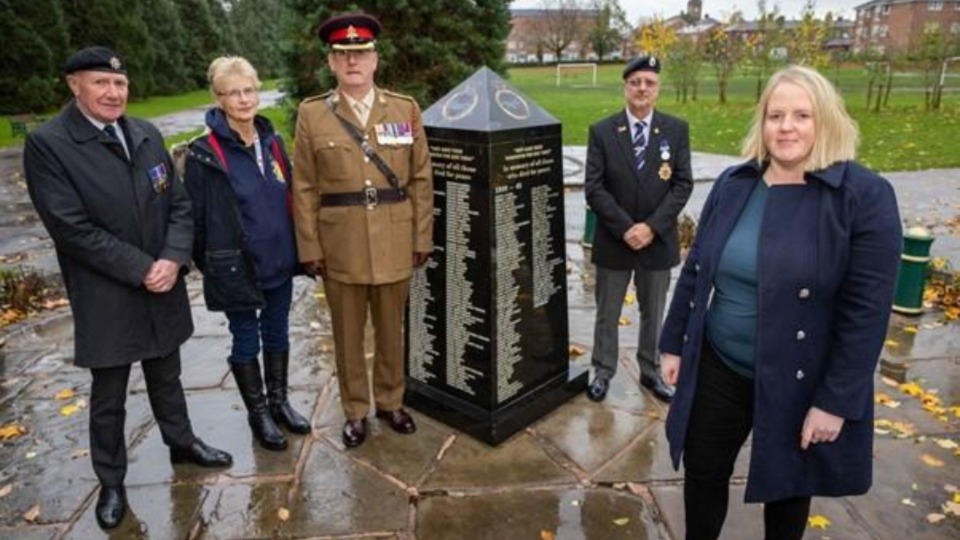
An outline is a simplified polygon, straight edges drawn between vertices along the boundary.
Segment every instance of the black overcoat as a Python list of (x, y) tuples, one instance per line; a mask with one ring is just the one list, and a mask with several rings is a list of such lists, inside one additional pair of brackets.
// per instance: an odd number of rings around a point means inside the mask
[(28, 135), (24, 151), (24, 169), (30, 196), (54, 243), (75, 321), (75, 365), (96, 368), (119, 366), (172, 353), (194, 332), (182, 270), (176, 285), (167, 293), (150, 293), (142, 283), (153, 261), (164, 258), (185, 265), (191, 260), (192, 236), (191, 203), (176, 173), (159, 131), (146, 121), (123, 117), (119, 121), (126, 135), (131, 157), (128, 161), (121, 145), (93, 125), (71, 101), (62, 113)]
[[(631, 130), (625, 110), (593, 124), (589, 129), (585, 183), (586, 201), (598, 216), (591, 261), (599, 267), (622, 270), (633, 270), (638, 263), (647, 270), (665, 270), (679, 264), (679, 238), (676, 221), (691, 194), (693, 185), (689, 141), (689, 128), (685, 121), (654, 110), (643, 169), (638, 171), (635, 164)], [(646, 222), (656, 232), (654, 241), (642, 250), (632, 251), (622, 238), (624, 233), (637, 222)]]

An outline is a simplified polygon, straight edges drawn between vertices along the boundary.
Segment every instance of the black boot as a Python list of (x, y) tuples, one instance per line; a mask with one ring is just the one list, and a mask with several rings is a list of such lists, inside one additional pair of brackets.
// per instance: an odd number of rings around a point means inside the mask
[(248, 363), (238, 363), (230, 362), (231, 370), (237, 383), (240, 394), (248, 412), (248, 421), (254, 436), (264, 448), (271, 450), (284, 450), (287, 446), (287, 441), (285, 437), (269, 414), (263, 388), (259, 364), (255, 361)]
[(267, 399), (271, 415), (276, 422), (285, 426), (292, 432), (300, 434), (310, 433), (311, 429), (310, 422), (290, 405), (287, 394), (289, 355), (289, 351), (271, 353), (264, 351), (264, 363), (267, 393)]

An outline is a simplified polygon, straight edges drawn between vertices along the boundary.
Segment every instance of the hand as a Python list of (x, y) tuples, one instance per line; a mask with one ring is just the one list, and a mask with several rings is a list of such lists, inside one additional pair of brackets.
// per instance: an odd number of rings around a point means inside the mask
[(681, 361), (681, 357), (675, 354), (661, 353), (660, 358), (660, 366), (661, 374), (665, 383), (672, 386), (676, 386), (678, 378)]
[(811, 407), (807, 414), (802, 428), (801, 437), (801, 449), (806, 450), (811, 443), (815, 444), (829, 442), (833, 442), (838, 438), (844, 423), (844, 418), (832, 414), (815, 407)]
[(651, 244), (655, 236), (653, 230), (646, 223), (636, 223), (628, 229), (622, 238), (634, 252), (640, 250)]
[(310, 275), (315, 277), (318, 276), (325, 279), (327, 273), (325, 263), (323, 259), (316, 259), (318, 260), (309, 261), (302, 263), (305, 271)]
[(174, 261), (163, 259), (153, 261), (143, 282), (147, 290), (154, 293), (164, 293), (170, 291), (176, 283), (179, 276), (179, 272), (180, 264)]
[(413, 267), (418, 268), (425, 264), (429, 258), (432, 252), (414, 252), (413, 254), (412, 261)]

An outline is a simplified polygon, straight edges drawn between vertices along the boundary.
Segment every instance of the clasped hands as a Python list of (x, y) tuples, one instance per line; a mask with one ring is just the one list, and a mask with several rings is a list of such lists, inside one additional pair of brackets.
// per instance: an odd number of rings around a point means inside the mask
[(652, 228), (644, 222), (633, 224), (624, 234), (623, 239), (632, 250), (637, 251), (646, 247), (654, 241), (655, 234)]
[(154, 293), (164, 293), (170, 291), (176, 283), (179, 276), (180, 263), (162, 258), (153, 262), (149, 268), (147, 274), (144, 279), (143, 283), (147, 290)]
[[(830, 413), (814, 406), (809, 409), (802, 427), (800, 445), (802, 450), (807, 450), (811, 444), (828, 443), (836, 441), (839, 436), (844, 424), (844, 418)], [(670, 385), (676, 385), (678, 380), (681, 359), (678, 355), (663, 353), (661, 357), (661, 373), (664, 381)]]

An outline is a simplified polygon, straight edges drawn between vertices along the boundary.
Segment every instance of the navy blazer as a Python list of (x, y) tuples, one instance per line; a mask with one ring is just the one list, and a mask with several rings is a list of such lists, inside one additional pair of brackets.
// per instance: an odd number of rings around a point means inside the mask
[[(665, 270), (679, 264), (679, 240), (676, 219), (690, 197), (693, 186), (689, 140), (689, 127), (685, 121), (655, 110), (651, 121), (650, 134), (642, 170), (637, 171), (632, 143), (632, 135), (625, 109), (596, 123), (589, 129), (585, 181), (586, 200), (597, 216), (598, 221), (592, 251), (592, 262), (600, 267), (624, 270), (634, 269), (638, 263), (647, 270)], [(633, 251), (623, 240), (623, 234), (637, 222), (646, 222), (655, 232), (655, 240), (643, 250)]]
[[(758, 316), (753, 437), (745, 501), (762, 502), (809, 495), (841, 496), (865, 493), (872, 482), (873, 374), (887, 331), (902, 240), (897, 201), (888, 181), (853, 162), (841, 162), (806, 175), (806, 184), (773, 186), (769, 192), (760, 229), (758, 260)], [(667, 433), (674, 467), (679, 466), (694, 396), (706, 315), (713, 289), (714, 274), (726, 241), (763, 170), (755, 161), (728, 168), (715, 183), (703, 208), (696, 238), (679, 277), (660, 339), (660, 351), (682, 356), (676, 394), (667, 419)], [(800, 449), (801, 428), (811, 405), (846, 419), (837, 441)]]

